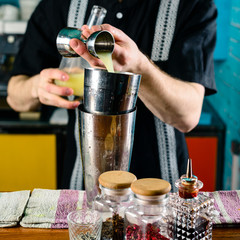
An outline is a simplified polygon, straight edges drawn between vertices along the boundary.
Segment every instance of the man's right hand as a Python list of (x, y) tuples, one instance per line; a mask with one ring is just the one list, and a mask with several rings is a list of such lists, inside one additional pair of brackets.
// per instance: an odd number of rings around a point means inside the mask
[(69, 77), (69, 75), (65, 72), (61, 70), (57, 69), (45, 69), (41, 71), (40, 76), (39, 82), (35, 84), (38, 86), (34, 89), (38, 90), (36, 92), (37, 96), (42, 104), (55, 106), (58, 107), (70, 109), (73, 109), (79, 106), (80, 102), (78, 101), (70, 101), (60, 96), (68, 97), (67, 96), (73, 95), (73, 89), (68, 87), (64, 87), (58, 86), (54, 83), (54, 80), (67, 81), (68, 81)]
[(22, 112), (27, 111), (33, 111), (38, 109), (41, 103), (47, 105), (55, 106), (62, 108), (73, 109), (79, 106), (80, 102), (78, 101), (70, 101), (66, 99), (67, 96), (71, 96), (73, 93), (73, 89), (65, 87), (58, 86), (54, 84), (54, 80), (57, 79), (63, 81), (68, 81), (69, 77), (68, 74), (61, 70), (57, 69), (43, 69), (41, 73), (32, 77), (29, 77), (25, 75), (18, 75), (13, 77), (9, 80), (8, 89), (8, 94), (7, 101), (10, 106), (16, 111)]

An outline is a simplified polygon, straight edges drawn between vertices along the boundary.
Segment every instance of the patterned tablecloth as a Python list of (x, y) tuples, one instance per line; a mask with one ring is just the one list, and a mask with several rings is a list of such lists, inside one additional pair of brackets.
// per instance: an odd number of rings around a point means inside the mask
[(240, 190), (234, 190), (230, 191), (221, 191), (209, 192), (205, 192), (203, 193), (214, 199), (214, 203), (216, 211), (220, 214), (218, 214), (214, 215), (213, 221), (215, 225), (223, 226), (240, 224)]
[[(19, 221), (21, 226), (35, 228), (68, 228), (67, 219), (68, 213), (74, 210), (87, 207), (86, 195), (84, 191), (72, 190), (58, 190), (38, 189), (34, 189), (30, 196), (30, 191), (22, 191), (7, 193), (0, 193), (0, 227), (8, 227), (15, 226)], [(215, 210), (213, 221), (216, 226), (223, 226), (240, 224), (240, 190), (234, 191), (226, 191), (204, 192), (203, 193), (214, 199)]]

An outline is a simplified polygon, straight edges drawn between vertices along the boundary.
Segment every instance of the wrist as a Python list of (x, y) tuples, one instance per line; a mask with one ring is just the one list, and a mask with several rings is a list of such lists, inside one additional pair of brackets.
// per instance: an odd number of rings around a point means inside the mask
[(136, 73), (141, 74), (143, 78), (144, 77), (149, 76), (153, 73), (155, 68), (156, 68), (156, 66), (152, 60), (147, 56), (142, 53), (143, 57), (139, 58), (141, 59), (139, 63), (137, 65), (137, 69)]
[(38, 80), (39, 76), (40, 75), (36, 75), (29, 79), (31, 82), (31, 95), (33, 99), (37, 99), (39, 98), (38, 93), (38, 88), (39, 78)]

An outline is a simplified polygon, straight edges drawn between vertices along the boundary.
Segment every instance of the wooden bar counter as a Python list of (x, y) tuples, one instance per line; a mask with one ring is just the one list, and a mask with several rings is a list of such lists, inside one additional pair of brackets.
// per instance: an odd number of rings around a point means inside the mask
[[(15, 227), (13, 228), (0, 228), (0, 239), (11, 240), (21, 240), (19, 239), (28, 240), (67, 240), (69, 239), (68, 230), (66, 229), (41, 229), (31, 228)], [(213, 233), (213, 240), (228, 240), (226, 239), (233, 240), (240, 240), (240, 224), (239, 227), (223, 228), (214, 228)]]

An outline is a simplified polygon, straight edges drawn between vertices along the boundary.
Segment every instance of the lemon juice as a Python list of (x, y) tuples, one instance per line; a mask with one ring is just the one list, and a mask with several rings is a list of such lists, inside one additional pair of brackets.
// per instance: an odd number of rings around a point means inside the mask
[[(69, 79), (67, 81), (55, 80), (55, 84), (62, 87), (67, 87), (72, 88), (74, 92), (73, 95), (80, 97), (82, 100), (84, 93), (84, 73), (83, 69), (76, 68), (72, 69), (64, 69), (68, 74), (69, 75)], [(110, 72), (114, 72), (113, 64), (112, 59), (112, 54), (109, 52), (98, 52), (98, 57), (101, 59), (105, 66), (109, 73)]]
[(73, 93), (74, 95), (79, 97), (82, 98), (84, 93), (84, 72), (82, 71), (83, 72), (73, 73), (68, 73), (69, 77), (69, 79), (67, 81), (55, 80), (56, 85), (64, 87), (68, 87), (73, 89), (74, 93)]
[(98, 56), (104, 64), (108, 71), (108, 72), (112, 72), (113, 73), (114, 71), (112, 59), (112, 53), (108, 52), (98, 52), (97, 54)]

